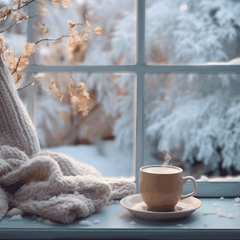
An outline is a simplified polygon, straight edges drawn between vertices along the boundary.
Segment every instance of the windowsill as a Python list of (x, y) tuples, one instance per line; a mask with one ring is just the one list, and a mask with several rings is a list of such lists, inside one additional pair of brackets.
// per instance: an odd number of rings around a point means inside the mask
[[(172, 222), (156, 222), (148, 221), (131, 216), (127, 218), (121, 216), (126, 209), (121, 206), (119, 202), (106, 206), (99, 211), (86, 218), (71, 223), (67, 225), (55, 223), (52, 225), (37, 221), (29, 217), (25, 217), (20, 221), (9, 221), (10, 217), (5, 217), (0, 223), (0, 239), (43, 239), (66, 238), (76, 238), (80, 239), (87, 238), (142, 238), (152, 239), (156, 238), (161, 239), (215, 239), (239, 239), (240, 233), (240, 204), (236, 207), (234, 198), (223, 199), (222, 201), (218, 198), (199, 198), (202, 202), (202, 206), (192, 214), (186, 218)], [(233, 219), (225, 217), (221, 217), (216, 214), (212, 215), (204, 215), (203, 212), (212, 212), (217, 210), (219, 207), (223, 213), (235, 215)], [(89, 220), (92, 224), (95, 219), (100, 220), (99, 224), (93, 224), (89, 226), (85, 226), (78, 223), (81, 220)], [(218, 203), (218, 206), (213, 206), (214, 203)], [(133, 220), (136, 224), (130, 224)]]

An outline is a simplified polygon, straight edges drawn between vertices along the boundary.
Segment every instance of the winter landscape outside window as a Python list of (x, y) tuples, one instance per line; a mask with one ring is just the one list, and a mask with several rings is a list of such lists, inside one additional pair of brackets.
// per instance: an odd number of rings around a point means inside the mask
[[(239, 108), (238, 83), (240, 70), (238, 57), (240, 53), (239, 40), (240, 36), (239, 32), (240, 20), (230, 11), (240, 9), (239, 3), (235, 1), (211, 1), (176, 0), (168, 1), (164, 0), (108, 1), (102, 0), (97, 6), (95, 1), (88, 1), (92, 16), (101, 11), (98, 8), (108, 5), (115, 9), (120, 9), (125, 4), (124, 14), (116, 17), (113, 10), (111, 19), (115, 24), (111, 43), (105, 35), (106, 44), (101, 46), (104, 51), (110, 53), (112, 47), (118, 50), (108, 55), (100, 54), (100, 49), (91, 49), (93, 57), (95, 51), (97, 55), (94, 59), (79, 53), (75, 60), (81, 63), (75, 65), (67, 62), (64, 53), (59, 49), (54, 49), (58, 55), (57, 60), (46, 55), (46, 49), (42, 48), (31, 60), (26, 72), (33, 73), (44, 72), (54, 74), (58, 80), (68, 74), (73, 76), (80, 81), (90, 79), (98, 91), (95, 96), (102, 100), (101, 105), (112, 103), (113, 98), (105, 98), (103, 89), (113, 83), (112, 87), (116, 86), (122, 104), (118, 104), (118, 117), (113, 120), (102, 113), (104, 122), (108, 122), (110, 127), (104, 133), (110, 132), (105, 139), (109, 139), (114, 136), (121, 146), (122, 159), (126, 155), (125, 151), (129, 153), (128, 160), (131, 164), (123, 166), (121, 174), (131, 168), (129, 178), (135, 170), (136, 185), (138, 182), (138, 170), (142, 165), (155, 164), (161, 164), (171, 156), (170, 164), (181, 166), (186, 172), (190, 166), (190, 174), (200, 179), (198, 183), (199, 191), (198, 196), (238, 196), (240, 187), (239, 173), (240, 169), (240, 153), (238, 128), (240, 119), (237, 114)], [(44, 101), (38, 101), (41, 94), (38, 86), (31, 86), (28, 90), (28, 97), (24, 100), (30, 114), (36, 125), (38, 131), (41, 127), (37, 123), (46, 112), (41, 106)], [(52, 141), (60, 136), (48, 137), (42, 130), (38, 133), (43, 148), (49, 148), (49, 144), (45, 139)], [(34, 35), (33, 19), (28, 20), (28, 41), (32, 43)], [(40, 121), (54, 125), (50, 120), (57, 117), (54, 112), (49, 118)], [(90, 139), (79, 138), (74, 142), (82, 145)], [(35, 12), (34, 5), (29, 3), (30, 16), (34, 16)], [(46, 108), (54, 103), (46, 93), (43, 98), (49, 97)], [(220, 177), (220, 179), (207, 181), (202, 175), (209, 177)], [(98, 145), (98, 151), (104, 151), (107, 145)], [(79, 136), (86, 136), (82, 133), (87, 131), (87, 127), (82, 127)], [(196, 39), (197, 33), (201, 29), (202, 39)], [(105, 174), (112, 171), (110, 162), (107, 162), (109, 167)], [(39, 56), (45, 56), (45, 60), (37, 61)], [(57, 107), (63, 112), (64, 108), (60, 103)], [(214, 111), (222, 111), (220, 118)], [(192, 143), (186, 148), (182, 148), (187, 142)], [(203, 23), (210, 24), (205, 29)], [(190, 182), (185, 188), (192, 187)], [(82, 5), (84, 1), (75, 1)], [(78, 46), (83, 49), (89, 46)], [(231, 175), (230, 179), (222, 178)], [(132, 12), (125, 10), (133, 8)], [(87, 15), (91, 24), (91, 17)], [(50, 50), (54, 46), (49, 44)], [(132, 166), (132, 157), (135, 161)], [(132, 40), (136, 38), (136, 44)], [(202, 120), (196, 123), (196, 119)], [(58, 123), (61, 129), (60, 119)]]

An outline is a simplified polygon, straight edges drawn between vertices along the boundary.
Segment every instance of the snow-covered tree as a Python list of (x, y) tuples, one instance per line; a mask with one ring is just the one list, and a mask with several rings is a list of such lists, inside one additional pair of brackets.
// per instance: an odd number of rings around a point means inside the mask
[[(154, 85), (159, 89), (155, 102), (156, 106), (146, 117), (146, 133), (155, 148), (155, 152), (179, 150), (181, 160), (190, 164), (203, 163), (207, 174), (219, 174), (218, 168), (224, 168), (231, 174), (240, 170), (239, 151), (239, 133), (240, 119), (237, 111), (239, 95), (239, 76), (234, 74), (219, 74), (215, 75), (195, 74), (160, 74), (154, 76), (148, 75), (146, 82), (152, 82), (156, 77), (160, 81)], [(239, 14), (240, 2), (232, 0), (209, 1), (205, 0), (197, 1), (177, 1), (158, 1), (148, 8), (147, 35), (147, 58), (148, 62), (160, 63), (164, 61), (169, 64), (205, 64), (209, 62), (218, 62), (227, 61), (240, 56), (239, 42), (240, 38), (240, 19)], [(151, 51), (157, 51), (158, 56), (151, 57)], [(237, 62), (233, 60), (230, 64)]]

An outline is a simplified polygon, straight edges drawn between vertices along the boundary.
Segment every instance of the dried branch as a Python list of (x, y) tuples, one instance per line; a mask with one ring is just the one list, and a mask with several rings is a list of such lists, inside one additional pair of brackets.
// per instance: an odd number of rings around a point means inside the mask
[(14, 23), (7, 28), (1, 31), (0, 32), (1, 33), (2, 33), (8, 30), (17, 24), (16, 22)]
[[(1, 33), (2, 33), (8, 30), (17, 24), (17, 22), (14, 23), (5, 29), (1, 31), (0, 32)], [(38, 15), (33, 16), (29, 17), (30, 18), (36, 17)]]
[(58, 41), (62, 38), (71, 36), (69, 35), (64, 35), (56, 39), (49, 39), (45, 38), (47, 39), (42, 39), (34, 43), (37, 44), (43, 41)]
[[(36, 45), (41, 42), (44, 41), (57, 41), (64, 37), (68, 37), (71, 35), (63, 35), (57, 39), (49, 39), (45, 38), (47, 39), (42, 39), (34, 43), (36, 44)], [(20, 62), (22, 56), (24, 52), (22, 53), (21, 54), (18, 60), (16, 67), (12, 73), (11, 72), (12, 75), (16, 72)], [(18, 82), (17, 80), (16, 84)], [(69, 29), (66, 31), (67, 32)]]
[(33, 2), (35, 2), (35, 0), (31, 0), (28, 2), (24, 5), (23, 5), (20, 7), (18, 8), (20, 9), (25, 7), (29, 4)]
[[(37, 44), (43, 41), (58, 41), (62, 39), (63, 38), (71, 36), (69, 35), (63, 35), (65, 34), (71, 29), (69, 28), (63, 33), (64, 34), (59, 37), (60, 38), (54, 39), (47, 39), (49, 38), (42, 39), (34, 43)], [(85, 24), (79, 23), (75, 23), (75, 25), (83, 25)]]
[[(88, 121), (88, 115), (87, 117), (83, 117), (80, 113), (73, 119), (71, 126), (71, 127), (67, 134), (63, 137), (61, 141), (61, 145), (66, 145), (76, 141), (77, 140), (78, 132), (77, 130), (81, 127), (79, 126), (82, 125), (87, 119)], [(91, 111), (91, 114), (97, 110), (100, 106), (100, 104), (95, 104), (90, 111)]]
[[(42, 39), (34, 43), (36, 44), (36, 45), (41, 42), (46, 41), (58, 41), (62, 39), (63, 38), (71, 36), (69, 35), (63, 35), (58, 38), (56, 39), (47, 39), (49, 38)], [(19, 58), (18, 61), (18, 62), (16, 66), (16, 67), (12, 73), (12, 75), (16, 72), (18, 67), (23, 53), (22, 53)], [(64, 34), (68, 31), (71, 29), (67, 29)], [(82, 25), (84, 24), (80, 24), (80, 23), (77, 25)]]
[[(22, 53), (21, 54), (18, 60), (16, 67), (12, 73), (10, 74), (12, 75), (16, 72), (20, 62), (22, 56), (24, 52)], [(17, 82), (16, 81), (16, 83), (17, 83)]]
[(17, 89), (17, 91), (21, 90), (31, 85), (34, 85), (35, 83), (36, 82), (32, 82), (24, 86)]

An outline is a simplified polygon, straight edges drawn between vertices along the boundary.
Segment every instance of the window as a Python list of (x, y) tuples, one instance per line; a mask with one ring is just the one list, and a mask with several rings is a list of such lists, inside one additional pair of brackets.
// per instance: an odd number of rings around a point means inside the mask
[[(26, 71), (29, 73), (48, 72), (55, 73), (74, 73), (83, 74), (90, 73), (99, 74), (108, 73), (135, 74), (136, 78), (135, 90), (132, 100), (136, 109), (134, 118), (135, 124), (133, 129), (134, 135), (133, 154), (134, 160), (135, 178), (138, 190), (139, 168), (147, 163), (146, 160), (148, 156), (144, 152), (146, 143), (145, 139), (146, 135), (144, 125), (148, 109), (147, 97), (151, 96), (150, 92), (158, 89), (154, 89), (147, 85), (150, 78), (152, 83), (157, 82), (157, 86), (162, 87), (162, 102), (173, 99), (166, 89), (166, 85), (158, 83), (167, 79), (176, 79), (170, 82), (182, 81), (183, 77), (189, 81), (197, 81), (201, 86), (201, 81), (211, 78), (209, 83), (214, 84), (204, 89), (208, 91), (212, 88), (215, 89), (217, 83), (221, 78), (223, 83), (227, 81), (233, 81), (237, 88), (238, 81), (226, 76), (234, 75), (239, 79), (240, 70), (239, 65), (231, 65), (227, 63), (214, 63), (206, 65), (196, 61), (190, 61), (192, 54), (184, 55), (181, 46), (194, 47), (190, 45), (194, 42), (194, 34), (191, 35), (191, 26), (182, 25), (180, 24), (189, 23), (193, 19), (193, 15), (178, 14), (180, 12), (188, 11), (190, 8), (192, 12), (199, 11), (200, 7), (206, 10), (208, 5), (201, 6), (193, 1), (171, 1), (167, 7), (163, 5), (168, 1), (154, 0), (155, 1), (136, 0), (135, 3), (137, 36), (136, 37), (136, 64), (127, 59), (120, 64), (111, 65), (107, 62), (94, 62), (87, 65), (70, 65), (60, 66), (56, 63), (47, 65), (37, 65), (33, 57), (30, 65)], [(220, 181), (198, 181), (198, 192), (197, 196), (208, 197), (236, 197), (240, 195), (240, 181), (232, 179), (229, 181), (223, 179)], [(182, 32), (177, 31), (169, 27), (169, 34), (172, 40), (178, 38), (181, 44), (174, 46), (167, 38), (162, 48), (156, 49), (157, 44), (163, 44), (150, 29), (150, 24), (157, 24), (157, 21), (167, 21), (163, 16), (170, 8), (174, 9), (173, 13), (179, 18), (168, 18), (174, 28), (179, 23)], [(28, 101), (28, 110), (32, 118), (35, 119), (35, 113), (36, 103), (35, 96), (36, 86), (29, 88)], [(211, 10), (208, 14), (216, 28), (219, 27), (220, 13), (216, 1), (211, 4)], [(225, 43), (231, 54), (230, 60), (239, 56), (239, 46), (234, 46), (235, 51), (232, 51), (231, 43)], [(32, 19), (28, 23), (28, 41), (32, 41)], [(233, 19), (228, 21), (239, 35), (239, 26)], [(154, 13), (157, 4), (163, 11), (161, 16), (155, 12), (155, 16), (149, 14)], [(185, 187), (185, 192), (191, 192), (192, 184), (188, 182)], [(214, 39), (205, 39), (204, 34), (203, 37), (202, 47)], [(166, 57), (166, 49), (172, 50), (172, 54), (170, 59)], [(185, 103), (189, 103), (186, 99), (190, 96), (186, 94), (181, 96)], [(34, 4), (29, 4), (30, 10), (34, 16)], [(155, 28), (159, 32), (164, 30), (164, 26), (160, 26), (163, 28)], [(155, 51), (155, 57), (148, 53), (153, 50)], [(236, 161), (240, 161), (240, 153), (236, 157)], [(154, 100), (159, 92), (152, 94)], [(193, 26), (200, 28), (193, 31), (200, 31), (202, 26)], [(204, 51), (196, 44), (199, 52)], [(188, 37), (184, 39), (184, 30)], [(210, 45), (207, 51), (213, 50)], [(153, 16), (159, 18), (155, 21)], [(130, 58), (134, 55), (131, 51)], [(232, 31), (227, 34), (235, 34)], [(148, 128), (148, 132), (151, 132), (151, 128)], [(204, 155), (204, 147), (201, 154)], [(178, 9), (176, 3), (180, 4)], [(145, 14), (147, 17), (145, 25)], [(213, 62), (214, 57), (209, 61)], [(222, 78), (216, 77), (221, 75)], [(156, 153), (161, 154), (161, 151)], [(171, 24), (167, 22), (168, 26)], [(180, 35), (173, 35), (178, 33)]]

